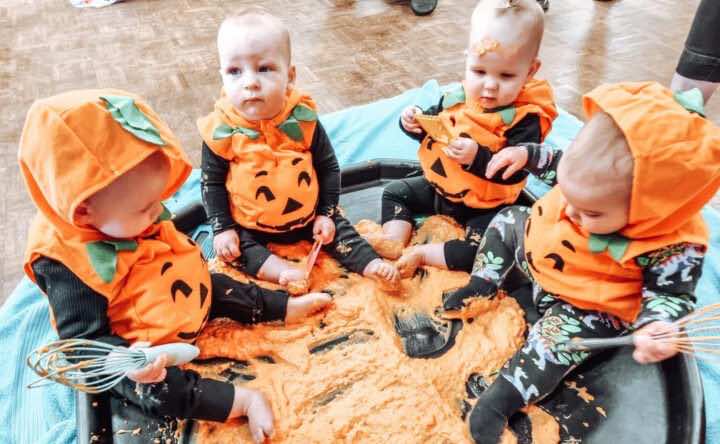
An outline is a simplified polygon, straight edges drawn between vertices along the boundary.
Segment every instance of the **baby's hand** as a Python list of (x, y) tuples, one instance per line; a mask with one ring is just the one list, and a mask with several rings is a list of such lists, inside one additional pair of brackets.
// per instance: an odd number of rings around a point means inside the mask
[(653, 338), (655, 336), (670, 333), (678, 333), (678, 327), (674, 324), (662, 321), (657, 321), (649, 324), (639, 330), (633, 335), (635, 347), (635, 351), (633, 353), (633, 357), (638, 363), (645, 364), (658, 362), (669, 358), (675, 355), (678, 351), (674, 344), (668, 341), (668, 342)]
[(225, 262), (232, 262), (240, 256), (239, 239), (237, 232), (233, 229), (228, 229), (214, 236), (213, 245), (216, 255)]
[(463, 165), (468, 165), (473, 162), (480, 146), (473, 140), (466, 137), (459, 137), (451, 141), (451, 142), (444, 151), (447, 156), (452, 159)]
[(289, 267), (281, 271), (278, 276), (278, 282), (280, 285), (287, 286), (291, 282), (297, 281), (305, 279), (305, 271), (300, 269), (293, 266), (289, 266)]
[(318, 215), (315, 219), (313, 227), (313, 233), (315, 238), (320, 240), (324, 244), (330, 243), (334, 239), (335, 233), (336, 228), (334, 223), (331, 218), (323, 215)]
[(415, 114), (423, 113), (421, 109), (415, 106), (410, 106), (405, 108), (401, 114), (401, 124), (404, 129), (409, 132), (417, 134), (421, 134), (423, 130), (422, 129), (415, 119)]
[(265, 442), (266, 438), (271, 437), (274, 431), (274, 415), (267, 400), (263, 394), (256, 390), (243, 388), (235, 385), (235, 395), (232, 407), (228, 419), (244, 416), (248, 417), (248, 426), (254, 442), (258, 444)]
[[(138, 383), (145, 384), (157, 383), (163, 381), (167, 374), (166, 366), (168, 361), (168, 357), (166, 354), (162, 354), (152, 362), (144, 367), (140, 369), (128, 372), (126, 376), (130, 379)], [(146, 342), (136, 342), (129, 348), (142, 348), (150, 346), (150, 343)]]
[(511, 146), (503, 149), (496, 153), (488, 163), (485, 175), (487, 179), (492, 179), (498, 171), (507, 166), (507, 168), (502, 175), (502, 179), (507, 180), (515, 173), (526, 166), (528, 159), (528, 152), (526, 148), (521, 146)]

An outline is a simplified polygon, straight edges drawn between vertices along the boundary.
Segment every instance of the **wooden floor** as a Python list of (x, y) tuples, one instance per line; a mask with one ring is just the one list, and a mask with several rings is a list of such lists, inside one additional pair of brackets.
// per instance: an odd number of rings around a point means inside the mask
[[(192, 0), (134, 0), (97, 10), (75, 9), (65, 0), (5, 0), (0, 8), (0, 102), (3, 116), (0, 138), (0, 304), (23, 276), (21, 266), (28, 224), (34, 210), (18, 174), (16, 149), (26, 110), (34, 99), (72, 89), (110, 86), (125, 89), (144, 95), (176, 132), (198, 166), (200, 139), (195, 129), (194, 119), (209, 111), (220, 86), (214, 43), (216, 30), (222, 18), (241, 5), (256, 1)], [(406, 1), (361, 0), (264, 0), (263, 5), (286, 20), (291, 28), (299, 85), (314, 95), (323, 113), (397, 94), (434, 77), (441, 82), (459, 81), (463, 68), (463, 52), (473, 0), (440, 0), (436, 12), (428, 17), (414, 17)], [(587, 0), (551, 0), (542, 52), (543, 66), (539, 75), (552, 81), (559, 105), (578, 114), (581, 94), (602, 82), (655, 79), (668, 84), (699, 0), (617, 0), (606, 2)], [(715, 121), (720, 115), (720, 97), (716, 97), (708, 113)]]

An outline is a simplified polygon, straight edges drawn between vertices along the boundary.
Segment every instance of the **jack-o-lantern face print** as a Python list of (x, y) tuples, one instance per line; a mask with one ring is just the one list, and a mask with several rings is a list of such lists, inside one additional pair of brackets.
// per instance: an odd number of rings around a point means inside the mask
[[(132, 293), (127, 295), (133, 306), (133, 313), (140, 322), (127, 328), (129, 336), (138, 335), (127, 339), (148, 340), (154, 343), (160, 343), (177, 341), (192, 342), (199, 334), (209, 316), (212, 290), (210, 274), (203, 258), (198, 253), (199, 249), (183, 235), (179, 235), (168, 244), (170, 250), (155, 254), (147, 263), (140, 262), (135, 264), (124, 287)], [(119, 330), (124, 330), (126, 326), (120, 326)]]
[(318, 198), (318, 183), (310, 151), (300, 152), (290, 150), (254, 156), (245, 161), (233, 162), (227, 183), (231, 196), (231, 210), (236, 221), (243, 227), (271, 232), (285, 232), (305, 225), (313, 219)]
[(468, 174), (458, 162), (451, 159), (441, 149), (447, 145), (426, 138), (418, 153), (425, 176), (432, 183), (439, 194), (448, 199), (454, 201), (461, 201), (470, 191), (469, 184), (465, 179)]
[(562, 239), (560, 243), (554, 246), (563, 248), (557, 248), (547, 247), (543, 242), (542, 254), (538, 257), (534, 256), (532, 246), (537, 245), (537, 236), (544, 238), (543, 234), (534, 229), (533, 220), (538, 219), (542, 224), (547, 222), (542, 220), (544, 213), (542, 205), (536, 204), (532, 209), (534, 216), (528, 217), (525, 227), (525, 237), (526, 251), (525, 255), (529, 266), (536, 276), (542, 273), (541, 269), (546, 272), (553, 270), (562, 273), (565, 271), (566, 261), (572, 261), (573, 257), (567, 257), (576, 253), (576, 248), (570, 240)]
[[(196, 288), (193, 288), (193, 282), (183, 278), (179, 278), (174, 280), (170, 286), (170, 295), (175, 309), (182, 313), (191, 313), (194, 311), (201, 311), (208, 301), (210, 288), (202, 281), (196, 283)], [(186, 341), (194, 341), (199, 334), (209, 315), (209, 310), (204, 310), (205, 314), (197, 328), (190, 331), (179, 331), (176, 333), (179, 339)], [(172, 267), (172, 262), (166, 262), (163, 266), (161, 273), (165, 270)]]

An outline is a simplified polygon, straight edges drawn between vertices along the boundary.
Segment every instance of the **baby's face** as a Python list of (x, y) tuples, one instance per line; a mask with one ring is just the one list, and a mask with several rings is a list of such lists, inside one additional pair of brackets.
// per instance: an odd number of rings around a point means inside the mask
[(540, 66), (540, 62), (536, 58), (533, 50), (526, 48), (502, 44), (490, 36), (479, 35), (471, 41), (467, 52), (465, 78), (465, 89), (470, 98), (478, 103), (485, 109), (490, 109), (509, 105), (515, 101), (528, 78), (532, 76)]
[(615, 178), (608, 174), (604, 177), (599, 174), (571, 174), (574, 167), (571, 160), (567, 161), (563, 156), (558, 167), (558, 184), (566, 203), (564, 211), (567, 217), (575, 224), (589, 233), (598, 234), (608, 234), (618, 232), (628, 224), (630, 200), (629, 193), (625, 192), (620, 185), (614, 182)]
[(89, 225), (108, 236), (120, 239), (127, 239), (137, 237), (151, 226), (163, 212), (163, 207), (161, 203), (161, 196), (167, 184), (170, 172), (167, 160), (163, 159), (162, 163), (156, 159), (144, 162), (121, 176), (107, 187), (89, 198), (86, 202), (83, 216), (75, 216), (83, 224)]
[(294, 81), (295, 69), (290, 65), (288, 53), (284, 42), (275, 32), (265, 31), (257, 27), (245, 28), (234, 27), (223, 32), (218, 42), (222, 80), (226, 94), (233, 105), (246, 120), (261, 120), (272, 119), (283, 110), (287, 91)]

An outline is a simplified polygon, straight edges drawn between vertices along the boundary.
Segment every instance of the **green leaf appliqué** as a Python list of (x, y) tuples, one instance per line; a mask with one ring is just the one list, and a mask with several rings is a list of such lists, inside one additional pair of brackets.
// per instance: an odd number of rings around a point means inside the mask
[(253, 141), (259, 137), (259, 132), (249, 128), (242, 127), (238, 127), (234, 128), (222, 122), (213, 132), (213, 140), (218, 140), (227, 138), (232, 136), (236, 134), (240, 134), (244, 135)]
[(166, 145), (161, 137), (158, 130), (142, 112), (138, 108), (132, 98), (121, 96), (102, 96), (101, 98), (105, 103), (113, 118), (126, 130), (140, 139), (153, 144), (161, 146)]
[(317, 113), (313, 110), (301, 104), (299, 104), (294, 107), (292, 114), (295, 119), (299, 121), (317, 121)]
[(296, 141), (303, 141), (303, 133), (301, 128), (296, 118), (291, 116), (286, 121), (282, 123), (279, 127), (285, 134), (291, 138)]
[(674, 100), (690, 112), (695, 113), (705, 118), (704, 103), (704, 99), (701, 91), (697, 87), (689, 90), (681, 92), (676, 92), (673, 96)]
[(443, 109), (448, 109), (460, 103), (465, 103), (466, 99), (464, 88), (461, 85), (456, 88), (445, 93), (443, 97), (443, 101), (442, 105)]
[(516, 108), (513, 106), (509, 106), (497, 112), (500, 114), (502, 120), (505, 125), (509, 125), (514, 121), (516, 114)]
[(601, 253), (607, 250), (611, 257), (618, 262), (621, 260), (630, 244), (630, 240), (621, 235), (615, 234), (603, 235), (591, 234), (589, 237), (589, 248), (592, 253), (596, 254)]
[(97, 241), (86, 244), (86, 248), (92, 265), (95, 271), (106, 284), (112, 281), (117, 270), (117, 254), (121, 251), (135, 251), (139, 244), (133, 240), (123, 240), (121, 241)]

